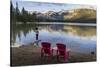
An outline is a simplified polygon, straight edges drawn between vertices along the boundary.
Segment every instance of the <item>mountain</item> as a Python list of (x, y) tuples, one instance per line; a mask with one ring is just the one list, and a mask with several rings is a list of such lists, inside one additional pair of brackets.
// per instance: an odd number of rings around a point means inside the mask
[(91, 23), (95, 23), (96, 21), (96, 10), (92, 9), (82, 8), (78, 9), (66, 10), (58, 11), (60, 12), (49, 11), (45, 13), (37, 13), (36, 16), (37, 14), (37, 19), (40, 20), (41, 18), (41, 21), (46, 21), (44, 22), (51, 21), (55, 21), (59, 22), (62, 21), (67, 22), (65, 21), (74, 22), (84, 22), (85, 23), (86, 22)]

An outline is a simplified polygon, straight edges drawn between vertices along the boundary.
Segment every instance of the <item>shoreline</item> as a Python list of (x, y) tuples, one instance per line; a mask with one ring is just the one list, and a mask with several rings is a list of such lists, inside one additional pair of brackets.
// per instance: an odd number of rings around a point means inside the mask
[(69, 59), (68, 62), (63, 62), (63, 60), (62, 58), (60, 62), (57, 61), (55, 53), (52, 58), (48, 61), (48, 58), (46, 57), (41, 57), (40, 47), (36, 47), (32, 44), (28, 44), (30, 45), (25, 45), (17, 47), (11, 47), (11, 66), (19, 66), (34, 65), (38, 65), (51, 64), (66, 63), (82, 62), (87, 62), (96, 61), (96, 54), (92, 55), (89, 54), (89, 55), (82, 54), (73, 52), (74, 51), (70, 51), (69, 55)]

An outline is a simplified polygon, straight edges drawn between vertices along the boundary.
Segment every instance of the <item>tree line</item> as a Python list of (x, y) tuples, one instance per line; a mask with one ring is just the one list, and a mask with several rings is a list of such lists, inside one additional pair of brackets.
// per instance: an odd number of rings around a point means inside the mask
[(17, 1), (16, 3), (16, 7), (13, 6), (12, 1), (10, 4), (10, 17), (11, 23), (24, 22), (22, 23), (31, 22), (35, 22), (36, 18), (36, 14), (34, 13), (30, 13), (26, 10), (25, 9), (23, 6), (22, 10), (19, 10)]

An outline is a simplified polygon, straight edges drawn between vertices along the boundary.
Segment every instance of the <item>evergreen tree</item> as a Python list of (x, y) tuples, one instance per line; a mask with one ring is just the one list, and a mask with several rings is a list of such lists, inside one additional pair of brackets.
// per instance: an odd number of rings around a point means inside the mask
[(10, 6), (10, 14), (11, 18), (10, 16), (11, 23), (14, 22), (18, 22), (16, 23), (21, 22), (25, 23), (28, 22), (33, 22), (37, 20), (36, 16), (36, 12), (31, 13), (33, 14), (30, 13), (26, 10), (25, 10), (24, 6), (21, 11), (21, 13), (18, 7), (18, 3), (16, 1), (16, 6), (15, 9), (13, 5), (11, 1)]
[(21, 15), (22, 13), (22, 20), (23, 22), (27, 22), (29, 17), (28, 14), (28, 13), (23, 6), (22, 10)]
[(18, 3), (16, 1), (16, 20), (19, 21), (21, 20), (20, 13), (18, 6)]
[(10, 19), (11, 23), (14, 23), (15, 21), (15, 9), (11, 1), (10, 3)]

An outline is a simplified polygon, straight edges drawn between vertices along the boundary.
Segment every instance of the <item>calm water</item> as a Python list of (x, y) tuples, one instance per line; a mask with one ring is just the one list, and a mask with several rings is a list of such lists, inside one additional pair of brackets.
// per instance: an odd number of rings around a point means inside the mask
[[(44, 41), (46, 41), (52, 43), (52, 46), (55, 46), (57, 42), (63, 43), (67, 45), (67, 47), (71, 48), (72, 47), (76, 47), (82, 45), (86, 46), (87, 48), (89, 44), (90, 45), (94, 45), (90, 47), (94, 47), (95, 46), (96, 48), (96, 26), (91, 26), (85, 25), (87, 26), (83, 25), (84, 26), (80, 25), (76, 25), (60, 24), (14, 24), (12, 30), (12, 34), (11, 41), (14, 43), (17, 43), (21, 45), (26, 45), (35, 41), (36, 41), (35, 38), (36, 37), (35, 34), (36, 34), (35, 32), (35, 28), (38, 27), (39, 29), (39, 40), (41, 40), (39, 43), (39, 44)], [(11, 44), (13, 45), (15, 44)]]

